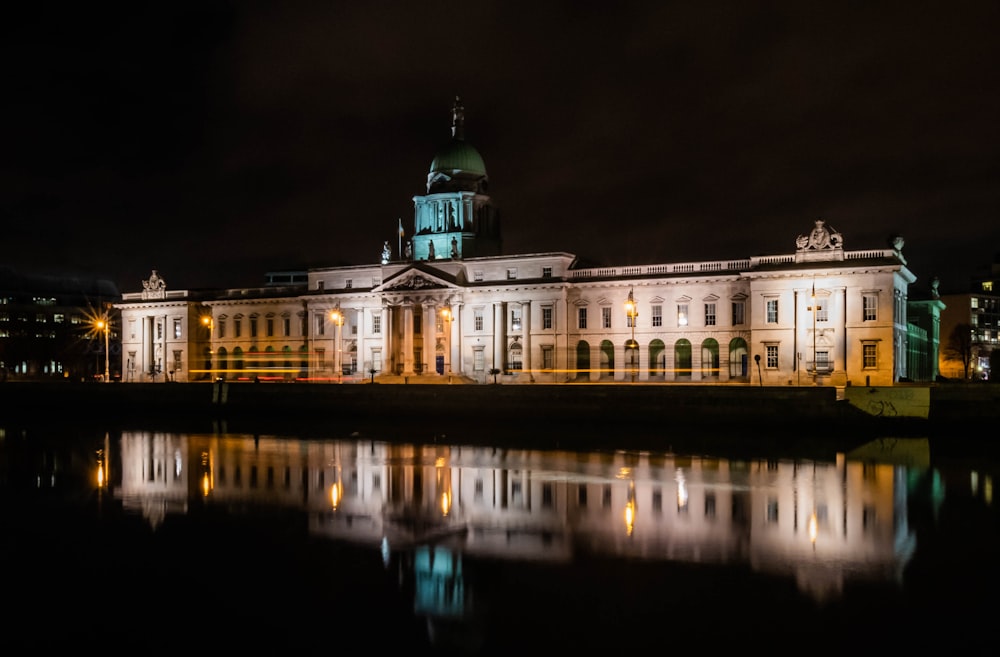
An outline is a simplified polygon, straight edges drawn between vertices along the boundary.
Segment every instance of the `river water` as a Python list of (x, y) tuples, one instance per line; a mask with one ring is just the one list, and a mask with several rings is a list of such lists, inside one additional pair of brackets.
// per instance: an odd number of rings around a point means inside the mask
[(89, 648), (118, 652), (236, 650), (481, 655), (699, 651), (798, 654), (923, 650), (932, 645), (964, 653), (994, 645), (1000, 525), (993, 489), (1000, 465), (988, 459), (934, 461), (931, 439), (886, 437), (828, 459), (733, 456), (706, 448), (695, 453), (610, 451), (547, 451), (463, 445), (460, 439), (421, 442), (351, 433), (327, 438), (248, 434), (0, 428), (0, 501), (4, 526), (0, 547), (5, 573), (5, 643), (18, 655), (28, 649)]

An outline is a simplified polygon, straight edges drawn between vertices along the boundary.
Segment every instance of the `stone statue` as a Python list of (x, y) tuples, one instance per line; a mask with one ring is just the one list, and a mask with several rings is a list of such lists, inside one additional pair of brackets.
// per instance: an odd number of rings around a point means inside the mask
[(435, 255), (434, 243), (430, 240), (428, 243), (428, 260), (434, 260), (436, 256)]
[(454, 236), (451, 241), (451, 252), (450, 257), (456, 260), (459, 256), (457, 240)]
[(405, 258), (409, 261), (412, 257), (412, 243), (409, 241), (407, 241), (405, 247)]
[(388, 241), (385, 241), (382, 251), (382, 258), (381, 260), (382, 264), (386, 264), (390, 261), (391, 255), (391, 249)]

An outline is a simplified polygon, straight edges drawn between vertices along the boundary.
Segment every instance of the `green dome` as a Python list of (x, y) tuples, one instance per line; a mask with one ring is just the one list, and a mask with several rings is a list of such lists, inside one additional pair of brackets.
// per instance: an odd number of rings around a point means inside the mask
[(439, 151), (434, 158), (430, 167), (430, 174), (441, 172), (450, 174), (457, 172), (479, 176), (487, 176), (485, 164), (479, 152), (472, 146), (463, 140), (454, 138), (450, 143)]

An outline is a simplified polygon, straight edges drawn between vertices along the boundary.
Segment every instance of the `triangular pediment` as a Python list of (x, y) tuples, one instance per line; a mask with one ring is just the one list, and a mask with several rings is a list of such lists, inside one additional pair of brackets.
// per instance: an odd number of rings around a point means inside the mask
[(457, 289), (451, 275), (435, 273), (429, 269), (415, 265), (402, 270), (372, 290), (376, 292), (387, 292), (398, 291), (402, 292), (447, 289)]

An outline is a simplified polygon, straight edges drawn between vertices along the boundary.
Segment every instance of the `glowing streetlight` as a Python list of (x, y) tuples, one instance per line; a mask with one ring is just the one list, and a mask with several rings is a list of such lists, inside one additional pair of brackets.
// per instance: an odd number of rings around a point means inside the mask
[(629, 293), (624, 305), (626, 315), (629, 319), (629, 324), (631, 328), (631, 338), (626, 345), (626, 350), (630, 357), (631, 379), (634, 383), (637, 366), (638, 344), (635, 339), (635, 328), (638, 311), (637, 304), (634, 298), (633, 291), (630, 287)]
[(109, 342), (110, 320), (106, 312), (102, 317), (98, 318), (95, 323), (95, 329), (104, 333), (104, 373), (103, 378), (104, 382), (110, 382), (109, 367)]
[(330, 314), (330, 318), (335, 327), (334, 340), (335, 342), (333, 347), (334, 351), (334, 367), (337, 374), (338, 383), (341, 382), (342, 369), (341, 368), (341, 356), (340, 351), (341, 347), (340, 332), (345, 318), (338, 305)]

